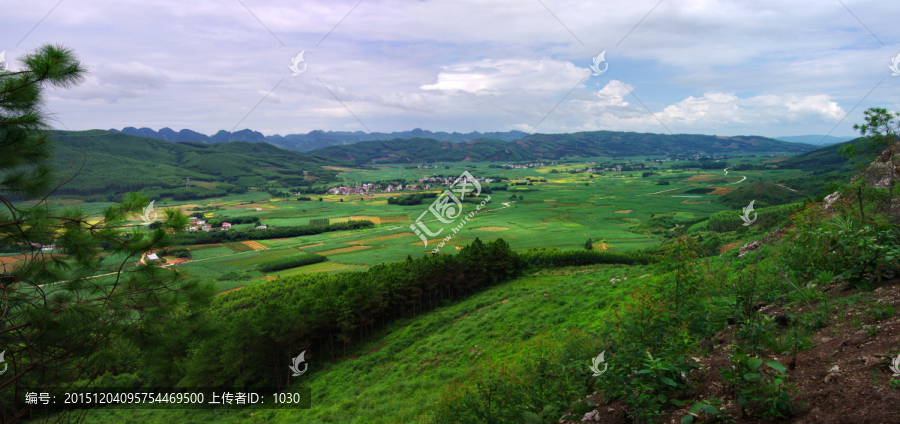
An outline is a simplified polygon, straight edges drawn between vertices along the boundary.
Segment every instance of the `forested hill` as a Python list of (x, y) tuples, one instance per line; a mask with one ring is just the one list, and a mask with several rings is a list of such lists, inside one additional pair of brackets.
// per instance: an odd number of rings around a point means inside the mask
[(529, 134), (514, 130), (506, 132), (491, 132), (481, 133), (476, 131), (468, 133), (460, 133), (434, 132), (417, 128), (410, 131), (406, 131), (386, 133), (369, 133), (361, 131), (329, 131), (315, 130), (305, 134), (288, 134), (284, 136), (276, 134), (267, 136), (259, 132), (246, 129), (234, 132), (222, 130), (210, 136), (188, 129), (183, 129), (177, 132), (169, 128), (162, 128), (158, 131), (147, 128), (124, 127), (121, 131), (113, 129), (109, 131), (161, 139), (173, 142), (184, 141), (192, 141), (210, 143), (215, 143), (231, 141), (243, 141), (256, 143), (265, 142), (282, 148), (304, 152), (333, 145), (346, 145), (368, 140), (388, 140), (396, 138), (407, 139), (418, 138), (429, 138), (441, 141), (462, 142), (483, 138), (490, 138), (508, 141), (520, 140)]
[(777, 165), (782, 168), (792, 168), (816, 171), (846, 169), (854, 169), (850, 160), (840, 154), (839, 150), (845, 146), (857, 142), (855, 140), (828, 145), (802, 154), (791, 157)]
[(672, 135), (628, 132), (596, 131), (567, 134), (535, 134), (513, 142), (484, 138), (462, 143), (442, 142), (429, 138), (397, 139), (386, 141), (363, 141), (352, 145), (332, 146), (315, 150), (309, 153), (360, 163), (390, 162), (411, 163), (422, 162), (479, 161), (501, 161), (550, 160), (574, 156), (581, 157), (655, 155), (756, 153), (769, 152), (803, 153), (815, 148), (806, 144), (786, 142), (764, 137), (750, 136), (731, 137), (688, 134)]
[[(174, 143), (154, 138), (137, 136), (101, 130), (83, 131), (52, 131), (49, 138), (55, 142), (54, 165), (61, 175), (67, 171), (69, 177), (77, 173), (73, 180), (57, 190), (56, 194), (84, 195), (109, 195), (148, 188), (159, 189), (184, 189), (186, 177), (197, 182), (191, 190), (199, 193), (206, 189), (229, 190), (238, 187), (256, 186), (261, 188), (271, 185), (282, 187), (308, 185), (310, 180), (325, 182), (335, 179), (336, 171), (320, 167), (324, 165), (345, 166), (353, 164), (329, 158), (282, 149), (266, 143), (231, 142), (210, 144), (195, 142)], [(307, 171), (310, 179), (304, 178), (303, 171)]]

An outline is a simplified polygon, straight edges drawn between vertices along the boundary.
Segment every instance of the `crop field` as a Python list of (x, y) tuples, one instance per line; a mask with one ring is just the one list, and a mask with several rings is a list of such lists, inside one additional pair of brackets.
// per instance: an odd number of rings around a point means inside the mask
[[(402, 178), (413, 184), (418, 179), (434, 175), (457, 176), (466, 170), (478, 177), (506, 178), (510, 181), (482, 183), (482, 187), (492, 187), (476, 198), (467, 197), (459, 217), (449, 223), (442, 222), (428, 211), (431, 204), (428, 198), (418, 205), (389, 205), (386, 199), (415, 192), (371, 193), (365, 196), (309, 195), (312, 200), (302, 201), (291, 198), (267, 198), (266, 193), (252, 191), (241, 195), (187, 202), (156, 202), (159, 206), (180, 208), (186, 212), (202, 211), (207, 218), (253, 216), (269, 227), (332, 224), (357, 220), (371, 220), (377, 227), (366, 230), (330, 232), (310, 236), (190, 246), (194, 261), (176, 266), (192, 275), (214, 279), (232, 271), (251, 273), (259, 263), (297, 251), (327, 255), (330, 261), (293, 270), (270, 273), (269, 277), (297, 273), (357, 270), (381, 263), (429, 255), (444, 241), (439, 254), (456, 254), (458, 248), (478, 239), (489, 241), (502, 237), (516, 251), (537, 248), (582, 249), (588, 237), (593, 240), (595, 249), (626, 251), (659, 245), (662, 237), (634, 232), (634, 227), (656, 215), (666, 215), (685, 220), (700, 219), (729, 208), (715, 200), (753, 181), (776, 179), (801, 175), (801, 171), (776, 169), (726, 172), (718, 170), (673, 169), (666, 163), (658, 164), (652, 175), (644, 177), (641, 171), (569, 173), (585, 164), (565, 164), (525, 169), (501, 169), (498, 163), (447, 163), (428, 169), (390, 167), (340, 170), (345, 184)], [(421, 216), (421, 225), (428, 228), (427, 245), (409, 227)], [(758, 157), (738, 159), (737, 163), (760, 164), (772, 159)], [(109, 203), (77, 205), (86, 210), (99, 211)], [(480, 211), (471, 200), (487, 200)], [(438, 192), (444, 188), (438, 186), (424, 192)], [(584, 161), (609, 161), (609, 157)]]

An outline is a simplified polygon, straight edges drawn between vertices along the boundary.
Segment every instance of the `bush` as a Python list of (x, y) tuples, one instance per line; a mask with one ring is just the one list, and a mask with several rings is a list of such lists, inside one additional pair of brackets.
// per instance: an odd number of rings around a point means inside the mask
[(257, 270), (264, 273), (303, 266), (326, 261), (328, 260), (325, 256), (303, 253), (305, 254), (293, 255), (266, 262), (257, 265)]

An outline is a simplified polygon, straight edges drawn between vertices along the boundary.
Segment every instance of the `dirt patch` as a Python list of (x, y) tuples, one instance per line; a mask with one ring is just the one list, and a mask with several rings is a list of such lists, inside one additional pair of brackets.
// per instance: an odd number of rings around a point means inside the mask
[(0, 257), (0, 264), (9, 264), (14, 263), (20, 260), (24, 260), (26, 257), (26, 255), (17, 255), (13, 256), (4, 256)]
[(227, 293), (238, 290), (246, 286), (241, 286), (239, 287), (238, 287), (227, 290), (217, 293), (217, 295), (221, 295)]
[(633, 211), (634, 210), (621, 210), (619, 211), (615, 211), (614, 213), (628, 214), (629, 213)]
[(720, 246), (720, 255), (725, 253), (729, 250), (739, 247), (745, 243), (739, 241), (739, 242), (732, 243)]
[(683, 201), (679, 203), (690, 205), (702, 204), (706, 203), (710, 203), (710, 201), (698, 201), (694, 202), (686, 200)]
[(712, 187), (716, 189), (708, 194), (718, 195), (722, 195), (730, 193), (736, 190), (737, 189), (732, 188), (714, 187)]
[(694, 175), (687, 179), (688, 182), (697, 182), (710, 180), (720, 178), (718, 175), (706, 174), (696, 174), (698, 175)]

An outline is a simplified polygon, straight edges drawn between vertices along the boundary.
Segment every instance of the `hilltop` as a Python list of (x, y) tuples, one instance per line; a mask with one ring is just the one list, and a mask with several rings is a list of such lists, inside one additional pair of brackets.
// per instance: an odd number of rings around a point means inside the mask
[[(265, 186), (276, 182), (280, 185), (308, 185), (304, 170), (313, 180), (328, 181), (335, 179), (336, 171), (321, 167), (325, 165), (342, 166), (351, 165), (342, 161), (283, 149), (266, 143), (252, 143), (236, 141), (212, 144), (193, 142), (174, 143), (154, 138), (137, 136), (100, 130), (83, 131), (52, 131), (50, 138), (56, 142), (54, 166), (71, 176), (78, 173), (71, 181), (58, 190), (55, 194), (82, 195), (106, 195), (152, 187), (165, 189), (185, 186), (185, 178), (206, 183), (208, 189), (222, 183), (226, 189), (235, 186)], [(201, 192), (205, 187), (197, 187)]]
[(813, 146), (754, 136), (739, 136), (733, 137), (687, 134), (672, 135), (645, 133), (601, 131), (567, 134), (535, 134), (513, 142), (484, 138), (462, 143), (451, 143), (423, 138), (416, 138), (408, 140), (396, 139), (388, 141), (365, 141), (350, 145), (327, 147), (310, 152), (323, 156), (360, 163), (406, 163), (456, 161), (502, 161), (549, 160), (575, 156), (580, 157), (662, 155), (715, 154), (738, 154), (772, 152), (801, 153), (813, 150)]
[(781, 185), (768, 181), (754, 181), (720, 197), (716, 201), (726, 205), (733, 209), (740, 209), (748, 205), (750, 202), (755, 200), (754, 206), (758, 208), (781, 205), (796, 202), (807, 196), (805, 193), (785, 187)]

